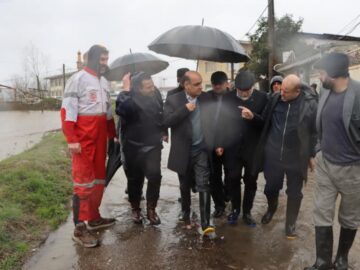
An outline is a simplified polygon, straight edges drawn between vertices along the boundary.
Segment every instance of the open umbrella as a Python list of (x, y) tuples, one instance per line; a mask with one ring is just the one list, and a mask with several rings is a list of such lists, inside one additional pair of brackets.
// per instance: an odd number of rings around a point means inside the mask
[(142, 71), (147, 73), (151, 75), (155, 74), (167, 68), (169, 64), (168, 62), (164, 61), (153, 55), (148, 53), (130, 53), (118, 58), (111, 63), (109, 72), (108, 79), (112, 81), (120, 81), (127, 72), (133, 73), (138, 71)]
[(154, 40), (148, 47), (151, 50), (161, 54), (188, 59), (201, 60), (205, 60), (217, 62), (226, 62), (230, 63), (245, 62), (249, 60), (249, 59), (243, 47), (230, 35), (218, 29), (205, 26), (195, 25), (190, 25), (188, 26), (178, 26), (164, 33)]

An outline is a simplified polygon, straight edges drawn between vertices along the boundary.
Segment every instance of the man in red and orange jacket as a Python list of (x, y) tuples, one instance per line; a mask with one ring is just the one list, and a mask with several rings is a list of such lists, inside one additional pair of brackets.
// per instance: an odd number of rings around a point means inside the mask
[(62, 128), (68, 144), (68, 148), (72, 156), (73, 196), (73, 211), (75, 227), (73, 236), (73, 240), (85, 247), (94, 247), (98, 245), (100, 241), (90, 231), (110, 226), (115, 223), (115, 219), (105, 218), (101, 217), (99, 210), (104, 190), (105, 179), (106, 173), (105, 166), (107, 139), (116, 137), (115, 127), (111, 109), (111, 102), (109, 92), (109, 82), (102, 76), (108, 71), (108, 51), (105, 47), (98, 45), (94, 45), (89, 50), (87, 54), (87, 62), (84, 69), (74, 74), (68, 81), (65, 88), (61, 111)]

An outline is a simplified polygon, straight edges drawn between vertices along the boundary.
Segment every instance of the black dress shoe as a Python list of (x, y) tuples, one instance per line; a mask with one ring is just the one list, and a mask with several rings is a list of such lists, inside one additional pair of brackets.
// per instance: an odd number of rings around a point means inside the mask
[(224, 212), (225, 212), (223, 208), (217, 208), (219, 209), (215, 209), (213, 213), (212, 212), (212, 216), (215, 218), (218, 218), (222, 216), (223, 216)]

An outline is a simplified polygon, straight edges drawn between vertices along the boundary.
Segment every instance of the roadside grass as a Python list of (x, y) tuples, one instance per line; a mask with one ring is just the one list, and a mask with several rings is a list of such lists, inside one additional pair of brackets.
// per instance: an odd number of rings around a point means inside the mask
[(30, 250), (37, 247), (41, 242), (45, 240), (50, 230), (56, 229), (61, 223), (65, 221), (69, 213), (71, 192), (72, 192), (70, 159), (67, 153), (67, 147), (63, 135), (59, 132), (54, 132), (46, 135), (41, 142), (30, 149), (18, 155), (11, 157), (0, 162), (0, 269), (20, 269)]

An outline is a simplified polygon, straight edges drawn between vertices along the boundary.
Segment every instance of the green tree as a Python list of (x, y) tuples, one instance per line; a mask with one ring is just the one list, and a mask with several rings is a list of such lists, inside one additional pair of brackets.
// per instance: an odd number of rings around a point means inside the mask
[[(247, 68), (248, 68), (255, 73), (257, 77), (264, 76), (268, 77), (268, 58), (269, 52), (267, 44), (268, 28), (267, 21), (267, 17), (264, 17), (259, 20), (258, 26), (254, 34), (248, 35), (252, 44), (253, 48), (251, 55), (250, 54), (251, 60), (247, 63)], [(294, 20), (292, 15), (287, 14), (280, 18), (281, 19), (275, 18), (275, 37), (274, 41), (275, 59), (275, 63), (282, 63), (282, 52), (297, 49), (294, 47), (303, 47), (306, 45), (297, 43), (291, 42), (293, 36), (300, 31), (303, 23), (303, 19)], [(263, 86), (267, 87), (268, 82), (266, 79)]]

